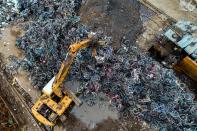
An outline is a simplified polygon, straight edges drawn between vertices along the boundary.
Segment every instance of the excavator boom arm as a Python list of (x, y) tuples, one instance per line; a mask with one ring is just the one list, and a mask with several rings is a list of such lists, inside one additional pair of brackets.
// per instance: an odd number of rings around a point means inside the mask
[(78, 43), (73, 43), (75, 44), (70, 45), (68, 54), (66, 59), (64, 60), (58, 73), (56, 76), (55, 80), (52, 86), (52, 89), (55, 94), (59, 97), (62, 97), (62, 93), (61, 86), (66, 77), (68, 76), (69, 70), (77, 54), (77, 53), (80, 49), (88, 47), (92, 41), (92, 39), (88, 39), (84, 40)]
[(76, 97), (74, 93), (67, 89), (62, 89), (62, 85), (64, 81), (68, 75), (70, 68), (76, 56), (78, 51), (82, 48), (86, 48), (86, 47), (90, 46), (91, 43), (93, 43), (92, 48), (96, 47), (97, 41), (94, 36), (82, 41), (74, 44), (70, 45), (69, 50), (67, 56), (63, 62), (59, 71), (56, 76), (52, 78), (49, 82), (43, 89), (43, 93), (44, 93), (34, 105), (32, 108), (32, 112), (36, 119), (40, 121), (42, 123), (49, 126), (54, 126), (56, 122), (56, 120), (62, 116), (63, 116), (63, 114), (69, 107), (72, 102), (73, 101), (76, 105), (80, 105), (80, 100)]

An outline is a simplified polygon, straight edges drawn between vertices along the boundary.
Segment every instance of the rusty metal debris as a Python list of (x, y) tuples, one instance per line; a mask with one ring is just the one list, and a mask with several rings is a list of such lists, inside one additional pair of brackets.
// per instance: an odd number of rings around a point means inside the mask
[[(77, 77), (81, 75), (82, 81), (88, 81), (84, 84), (87, 89), (86, 95), (93, 95), (99, 92), (103, 92), (109, 96), (110, 100), (116, 107), (120, 109), (120, 112), (126, 110), (138, 117), (139, 119), (144, 120), (152, 126), (156, 128), (160, 127), (160, 128), (168, 130), (195, 129), (196, 117), (197, 104), (194, 100), (194, 95), (186, 90), (188, 89), (185, 84), (180, 83), (180, 81), (175, 75), (173, 71), (162, 67), (145, 53), (142, 53), (134, 44), (129, 49), (129, 43), (127, 41), (123, 41), (121, 48), (113, 51), (113, 54), (109, 53), (109, 58), (105, 57), (105, 60), (102, 64), (97, 62), (92, 66), (93, 61), (87, 60), (83, 62), (90, 66), (83, 67), (83, 64), (77, 63), (82, 61), (76, 61), (76, 66), (72, 67), (76, 70), (80, 66), (81, 72), (77, 72)], [(106, 49), (100, 49), (106, 52), (111, 52)], [(88, 52), (84, 53), (88, 55)], [(76, 76), (73, 73), (72, 76)], [(74, 72), (73, 70), (70, 72)], [(92, 79), (96, 77), (96, 79)]]
[[(80, 88), (86, 89), (83, 95), (83, 99), (86, 99), (89, 106), (95, 104), (96, 95), (101, 92), (105, 93), (110, 98), (109, 102), (114, 106), (122, 113), (128, 112), (132, 114), (140, 120), (149, 123), (151, 127), (158, 128), (162, 130), (192, 130), (196, 129), (197, 118), (197, 103), (194, 99), (194, 95), (187, 91), (187, 86), (180, 81), (175, 75), (174, 70), (164, 68), (150, 57), (147, 53), (143, 53), (135, 43), (126, 39), (122, 39), (121, 48), (115, 49), (109, 44), (97, 48), (97, 52), (96, 59), (92, 58), (91, 53), (91, 49), (85, 49), (79, 52), (70, 72), (68, 80), (74, 80), (82, 82)], [(25, 59), (19, 62), (16, 59), (14, 63), (15, 66), (11, 66), (8, 70), (13, 70), (17, 69), (19, 64), (26, 70), (30, 72), (29, 77), (32, 81), (32, 85), (36, 88), (42, 89), (47, 82), (57, 73), (61, 63), (66, 56), (68, 46), (72, 43), (78, 41), (87, 37), (89, 31), (87, 27), (79, 24), (79, 18), (76, 14), (76, 10), (80, 4), (81, 1), (70, 2), (66, 1), (62, 3), (50, 1), (45, 3), (41, 6), (37, 5), (38, 12), (35, 12), (35, 21), (27, 24), (24, 28), (26, 32), (24, 36), (18, 39), (16, 43), (17, 47), (23, 50), (25, 54)], [(21, 11), (21, 16), (24, 18), (28, 17), (31, 7)], [(110, 41), (108, 36), (102, 38)]]
[(77, 17), (76, 16), (74, 11), (79, 9), (81, 2), (81, 0), (47, 0), (49, 1), (41, 0), (33, 0), (29, 1), (23, 0), (9, 0), (11, 1), (6, 1), (0, 2), (0, 27), (2, 27), (14, 22), (18, 21), (23, 22), (30, 20), (38, 20), (52, 19), (66, 17), (72, 17), (73, 20), (74, 19), (79, 19), (77, 18), (73, 18), (73, 17)]
[(191, 1), (185, 0), (180, 0), (180, 6), (182, 10), (186, 11), (190, 11), (190, 12), (194, 11), (197, 7), (197, 0), (189, 0)]

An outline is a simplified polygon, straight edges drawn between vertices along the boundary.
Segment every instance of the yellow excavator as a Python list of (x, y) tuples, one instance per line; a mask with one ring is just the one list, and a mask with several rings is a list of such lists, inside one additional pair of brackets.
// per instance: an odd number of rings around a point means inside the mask
[[(184, 73), (197, 83), (197, 24), (195, 24), (189, 21), (179, 21), (166, 28), (164, 32), (161, 35), (161, 37), (157, 43), (152, 46), (149, 50), (160, 61), (164, 61), (161, 63), (165, 65), (169, 65), (174, 69), (179, 72)], [(168, 63), (170, 64), (165, 64)]]
[(92, 52), (93, 50), (92, 55), (94, 56), (96, 52), (96, 45), (99, 43), (97, 35), (93, 34), (89, 38), (82, 41), (78, 43), (79, 42), (70, 45), (69, 50), (67, 57), (63, 62), (59, 71), (57, 75), (50, 80), (46, 86), (42, 89), (43, 94), (37, 101), (32, 108), (32, 113), (37, 120), (46, 126), (53, 126), (55, 125), (57, 120), (63, 118), (64, 118), (64, 113), (69, 110), (69, 108), (73, 102), (77, 105), (81, 105), (81, 102), (73, 92), (65, 88), (63, 88), (63, 83), (66, 77), (68, 76), (69, 70), (77, 54), (77, 53), (80, 49), (92, 46), (93, 47)]

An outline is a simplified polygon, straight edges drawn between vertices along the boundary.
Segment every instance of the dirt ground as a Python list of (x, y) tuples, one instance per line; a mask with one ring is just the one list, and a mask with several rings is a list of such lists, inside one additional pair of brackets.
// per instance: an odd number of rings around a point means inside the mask
[[(6, 28), (2, 28), (1, 31), (0, 48), (0, 53), (2, 53), (4, 58), (3, 61), (5, 64), (9, 64), (10, 63), (9, 58), (9, 56), (15, 56), (20, 59), (23, 59), (24, 57), (22, 51), (20, 50), (15, 46), (16, 38), (23, 34), (21, 29), (20, 28), (20, 24), (16, 24), (15, 26), (9, 26)], [(38, 99), (40, 95), (40, 91), (36, 90), (31, 86), (31, 82), (28, 79), (28, 73), (22, 70), (19, 70), (17, 75), (14, 76), (19, 85), (27, 92), (32, 95), (32, 101), (34, 102)], [(16, 33), (17, 31), (18, 29), (18, 33)], [(20, 32), (22, 33), (19, 33)]]
[(81, 22), (89, 27), (94, 31), (99, 31), (103, 32), (108, 35), (113, 37), (113, 43), (112, 43), (115, 48), (119, 48), (122, 38), (125, 37), (125, 38), (135, 42), (137, 36), (141, 33), (142, 29), (142, 22), (140, 19), (140, 11), (139, 13), (140, 8), (140, 4), (135, 0), (86, 0), (85, 4), (84, 4), (80, 10)]
[(0, 97), (0, 108), (1, 106), (0, 111), (0, 119), (1, 117), (0, 122), (0, 130), (3, 131), (7, 131), (12, 129), (15, 130), (19, 127), (18, 126), (15, 119), (14, 118), (6, 104), (3, 99), (3, 98)]
[[(27, 105), (25, 97), (25, 92), (23, 92), (23, 97), (20, 93), (19, 95), (19, 87), (12, 82), (12, 77), (7, 75), (3, 69), (4, 65), (4, 64), (1, 59), (0, 62), (0, 95), (2, 99), (3, 99), (9, 110), (8, 114), (9, 113), (13, 115), (12, 116), (14, 119), (13, 124), (16, 123), (19, 125), (17, 127), (13, 126), (13, 127), (11, 130), (20, 130), (29, 131), (33, 130), (40, 131), (42, 130), (35, 120), (34, 119), (30, 112), (29, 107), (29, 105)], [(0, 105), (0, 110), (2, 110), (5, 108), (1, 106)], [(0, 116), (1, 120), (3, 119), (3, 116)], [(4, 127), (0, 125), (0, 129)], [(5, 131), (9, 131), (9, 130), (5, 130)], [(11, 117), (10, 120), (12, 120)], [(2, 58), (1, 56), (0, 58)], [(3, 113), (2, 111), (1, 113)], [(2, 122), (1, 124), (3, 124)]]

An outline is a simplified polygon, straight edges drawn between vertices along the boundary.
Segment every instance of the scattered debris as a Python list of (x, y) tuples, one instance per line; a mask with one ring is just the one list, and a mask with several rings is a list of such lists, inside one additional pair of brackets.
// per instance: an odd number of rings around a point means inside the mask
[[(149, 57), (147, 53), (142, 53), (135, 45), (131, 45), (128, 41), (123, 41), (121, 48), (110, 53), (110, 48), (105, 48), (97, 51), (106, 51), (101, 54), (107, 54), (111, 57), (105, 57), (105, 62), (101, 64), (96, 62), (93, 62), (89, 59), (79, 59), (81, 60), (76, 62), (71, 73), (73, 78), (75, 75), (77, 80), (79, 76), (81, 76), (79, 80), (83, 82), (85, 81), (83, 88), (87, 88), (87, 91), (84, 97), (87, 98), (91, 98), (90, 96), (95, 94), (98, 92), (103, 92), (108, 95), (111, 100), (109, 101), (116, 106), (123, 114), (127, 110), (132, 114), (140, 119), (145, 121), (155, 128), (160, 127), (167, 129), (165, 130), (182, 129), (194, 129), (196, 125), (191, 123), (196, 123), (196, 116), (197, 104), (194, 100), (194, 95), (185, 90), (187, 89), (186, 85), (180, 82), (176, 77), (173, 70), (163, 68), (159, 64)], [(181, 118), (182, 115), (187, 116), (187, 118)], [(84, 54), (88, 54), (88, 52), (84, 52)], [(84, 60), (84, 64), (80, 62)], [(76, 74), (72, 74), (73, 71)], [(173, 114), (176, 113), (176, 116)]]
[(191, 12), (195, 10), (196, 8), (197, 10), (197, 0), (180, 0), (180, 6), (182, 10), (186, 11), (190, 11)]
[[(80, 88), (86, 89), (83, 95), (83, 99), (85, 99), (90, 106), (95, 104), (94, 99), (99, 92), (103, 92), (109, 97), (111, 105), (117, 108), (120, 112), (120, 114), (132, 114), (142, 122), (145, 121), (150, 124), (151, 127), (163, 130), (192, 130), (196, 129), (197, 118), (197, 103), (194, 99), (194, 95), (187, 90), (187, 86), (178, 79), (173, 71), (174, 70), (164, 68), (150, 57), (147, 53), (143, 53), (135, 43), (123, 37), (119, 48), (115, 49), (109, 44), (97, 47), (97, 54), (96, 59), (92, 58), (91, 53), (91, 49), (84, 49), (79, 52), (70, 72), (68, 80), (76, 80), (81, 82)], [(49, 2), (43, 1), (43, 4), (35, 4), (29, 3), (30, 7), (27, 5), (24, 11), (22, 7), (18, 10), (21, 12), (19, 16), (25, 18), (29, 18), (29, 14), (34, 14), (34, 21), (26, 24), (24, 28), (25, 32), (25, 35), (17, 40), (16, 45), (24, 51), (26, 58), (19, 62), (24, 69), (30, 72), (29, 76), (32, 82), (32, 85), (36, 88), (42, 89), (47, 82), (56, 74), (62, 62), (66, 56), (67, 51), (70, 44), (85, 38), (87, 37), (89, 31), (87, 27), (79, 24), (79, 17), (75, 14), (81, 1), (67, 1), (55, 2), (51, 0)], [(18, 68), (18, 63), (15, 59), (14, 65), (7, 69), (10, 70), (14, 70)], [(110, 40), (109, 37), (104, 37), (104, 39)]]
[(25, 51), (26, 57), (22, 62), (22, 67), (26, 70), (30, 71), (30, 78), (33, 82), (34, 87), (38, 88), (42, 88), (44, 84), (46, 84), (58, 71), (62, 61), (65, 59), (67, 50), (70, 44), (80, 40), (81, 39), (87, 38), (88, 32), (85, 26), (76, 25), (79, 20), (79, 17), (74, 15), (70, 16), (65, 15), (63, 12), (67, 12), (64, 8), (72, 10), (71, 14), (75, 14), (74, 10), (75, 6), (69, 6), (70, 8), (66, 7), (68, 6), (66, 3), (55, 8), (59, 8), (54, 12), (54, 16), (52, 18), (42, 19), (42, 13), (39, 17), (39, 20), (28, 24), (24, 27), (26, 31), (25, 35), (17, 40), (16, 45), (21, 49)]

